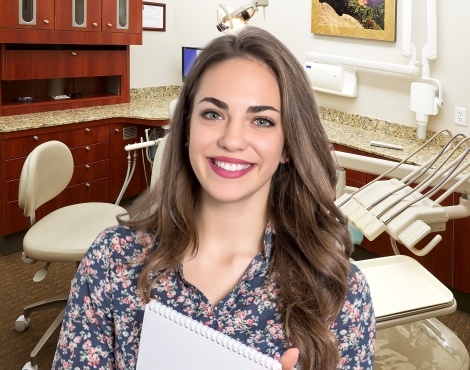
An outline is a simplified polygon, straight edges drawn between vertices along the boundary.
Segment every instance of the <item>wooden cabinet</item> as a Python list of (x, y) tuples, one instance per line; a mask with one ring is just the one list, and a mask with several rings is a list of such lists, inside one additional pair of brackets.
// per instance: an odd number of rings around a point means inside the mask
[(124, 123), (118, 123), (110, 125), (110, 150), (113, 155), (113, 160), (111, 164), (111, 171), (113, 174), (113, 181), (110, 185), (110, 196), (113, 201), (117, 200), (122, 189), (130, 165), (135, 161), (135, 168), (132, 177), (122, 198), (133, 196), (140, 193), (147, 188), (151, 175), (151, 167), (150, 163), (145, 157), (145, 150), (138, 150), (134, 152), (129, 152), (125, 151), (124, 147), (129, 144), (140, 142), (140, 138), (145, 138), (145, 127), (143, 126)]
[[(128, 103), (130, 98), (129, 51), (130, 45), (142, 43), (142, 0), (0, 0), (0, 116), (31, 113), (113, 104)], [(68, 98), (58, 100), (51, 97), (68, 96)]]
[[(2, 186), (5, 190), (2, 201), (2, 214), (0, 228), (3, 236), (9, 234), (25, 229), (29, 227), (29, 221), (23, 214), (18, 205), (18, 194), (19, 180), (22, 168), (28, 154), (37, 146), (47, 141), (54, 140), (62, 140), (62, 131), (46, 132), (39, 130), (39, 131), (20, 137), (9, 139), (2, 142), (0, 148), (3, 153), (2, 158), (5, 158), (4, 163), (4, 173), (0, 177), (2, 179)], [(59, 196), (39, 208), (36, 214), (37, 220), (54, 209), (59, 208), (62, 204), (62, 198)]]
[[(448, 286), (470, 293), (470, 280), (463, 274), (454, 267), (462, 263), (456, 259), (467, 252), (457, 252), (455, 242), (455, 222), (458, 220), (449, 220), (446, 224), (446, 229), (439, 233), (442, 237), (442, 241), (428, 254), (421, 257), (414, 254), (406, 247), (397, 242), (397, 246), (401, 254), (407, 255), (416, 259), (443, 283)], [(377, 255), (382, 256), (393, 255), (394, 253), (391, 246), (390, 237), (387, 233), (383, 233), (371, 242), (365, 238), (360, 246)], [(363, 172), (358, 171), (354, 171), (346, 169), (347, 181), (347, 185), (355, 187), (361, 187), (376, 178), (376, 176), (368, 173), (366, 168)], [(379, 158), (380, 157), (341, 145), (334, 144), (334, 148), (340, 151)], [(417, 250), (423, 248), (437, 233), (431, 233), (416, 245)], [(446, 206), (454, 205), (457, 201), (458, 197), (454, 194), (442, 202), (441, 205)], [(467, 286), (457, 282), (463, 279), (467, 279)], [(443, 193), (441, 192), (432, 197), (434, 199)], [(458, 221), (459, 222), (466, 222), (470, 224), (467, 219)], [(470, 252), (467, 257), (470, 261)]]
[(54, 0), (0, 0), (0, 28), (5, 28), (47, 30), (54, 30)]
[(142, 43), (142, 0), (17, 0), (0, 0), (0, 43), (42, 43), (46, 42), (52, 44), (112, 44), (129, 45)]
[[(104, 125), (100, 126), (88, 126), (72, 130), (67, 130), (63, 132), (63, 141), (71, 150), (74, 161), (74, 177), (69, 185), (63, 194), (63, 199), (64, 205), (69, 205), (84, 202), (101, 201), (106, 202), (110, 202), (109, 193), (109, 125)], [(103, 167), (108, 164), (107, 170)]]
[[(168, 121), (145, 121), (141, 124), (125, 123), (121, 118), (83, 123), (77, 123), (69, 125), (0, 134), (0, 254), (4, 252), (4, 241), (14, 234), (26, 230), (29, 226), (29, 222), (18, 205), (18, 191), (20, 174), (27, 155), (38, 145), (50, 140), (58, 140), (63, 142), (70, 148), (74, 161), (74, 173), (66, 189), (57, 197), (39, 208), (36, 214), (37, 220), (58, 207), (84, 202), (115, 202), (120, 194), (128, 168), (128, 152), (124, 150), (125, 145), (140, 142), (141, 138), (145, 138), (145, 129), (157, 125), (166, 125)], [(151, 166), (146, 158), (143, 164), (142, 153), (139, 149), (136, 153), (136, 167), (128, 187), (122, 199), (139, 194), (146, 189), (151, 176)], [(135, 153), (131, 153), (132, 159)]]
[(55, 19), (55, 28), (59, 30), (81, 31), (110, 32), (140, 33), (141, 28), (141, 17), (135, 15), (142, 13), (142, 3), (138, 1), (126, 0), (110, 0), (96, 1), (74, 0), (72, 1), (58, 1), (55, 5), (56, 14)]
[[(129, 60), (129, 46), (111, 46), (67, 45), (61, 46), (39, 45), (5, 44), (0, 46), (0, 116), (30, 113), (113, 104), (127, 103), (130, 99)], [(66, 95), (71, 97), (66, 99), (53, 99), (57, 95)], [(25, 102), (25, 97), (31, 100)]]

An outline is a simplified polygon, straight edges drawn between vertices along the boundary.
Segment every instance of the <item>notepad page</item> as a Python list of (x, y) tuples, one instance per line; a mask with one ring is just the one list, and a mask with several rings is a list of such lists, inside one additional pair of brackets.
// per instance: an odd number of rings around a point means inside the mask
[[(195, 370), (265, 370), (269, 369), (281, 370), (283, 366), (277, 361), (270, 359), (272, 365), (268, 367), (246, 357), (184, 326), (154, 311), (147, 305), (145, 311), (142, 329), (137, 365), (137, 370), (184, 370), (188, 369)], [(227, 339), (228, 337), (207, 327), (214, 335), (222, 335)], [(236, 342), (234, 350), (242, 344), (229, 337), (232, 342)], [(258, 358), (262, 356), (267, 357), (256, 351)], [(193, 320), (194, 325), (204, 325)], [(255, 351), (244, 345), (247, 351)]]

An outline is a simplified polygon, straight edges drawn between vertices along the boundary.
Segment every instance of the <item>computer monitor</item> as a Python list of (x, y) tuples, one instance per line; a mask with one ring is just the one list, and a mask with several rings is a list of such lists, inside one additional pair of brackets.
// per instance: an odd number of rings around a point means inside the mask
[(186, 77), (200, 52), (204, 49), (203, 48), (193, 47), (184, 47), (183, 45), (182, 50), (182, 81), (184, 82)]

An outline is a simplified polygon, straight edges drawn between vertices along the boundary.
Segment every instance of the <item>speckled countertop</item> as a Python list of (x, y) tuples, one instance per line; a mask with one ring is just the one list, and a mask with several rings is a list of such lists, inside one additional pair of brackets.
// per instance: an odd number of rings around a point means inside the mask
[[(170, 101), (178, 97), (180, 86), (169, 85), (150, 88), (132, 89), (130, 103), (39, 113), (0, 117), (0, 133), (18, 131), (106, 119), (115, 118), (128, 118), (144, 120), (165, 120), (169, 119), (168, 106)], [(332, 109), (322, 108), (320, 112), (323, 124), (331, 142), (343, 145), (387, 158), (400, 160), (407, 157), (420, 146), (423, 142), (416, 139), (416, 128), (345, 113)], [(437, 151), (437, 146), (433, 145), (412, 158), (414, 163), (423, 163), (423, 159), (428, 157)], [(370, 146), (370, 140), (379, 141), (403, 146), (404, 150), (395, 150)], [(442, 142), (436, 141), (436, 145), (442, 145)], [(433, 134), (428, 132), (428, 136)]]
[(179, 86), (164, 86), (155, 88), (131, 89), (131, 96), (130, 103), (100, 106), (76, 109), (69, 109), (56, 111), (0, 117), (0, 133), (18, 131), (77, 123), (114, 118), (128, 118), (144, 120), (167, 120), (169, 116), (168, 108), (169, 102), (178, 96), (180, 88)]

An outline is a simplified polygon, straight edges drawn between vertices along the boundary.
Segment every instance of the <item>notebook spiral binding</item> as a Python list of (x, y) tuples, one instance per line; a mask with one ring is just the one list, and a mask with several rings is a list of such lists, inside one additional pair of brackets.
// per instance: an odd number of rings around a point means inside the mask
[(249, 347), (235, 339), (231, 338), (227, 335), (211, 328), (193, 319), (178, 312), (172, 308), (165, 305), (155, 300), (151, 300), (148, 305), (149, 309), (162, 316), (169, 319), (178, 324), (194, 332), (235, 352), (244, 357), (249, 359), (270, 370), (282, 370), (282, 366), (280, 363), (269, 356), (261, 353), (253, 348)]

